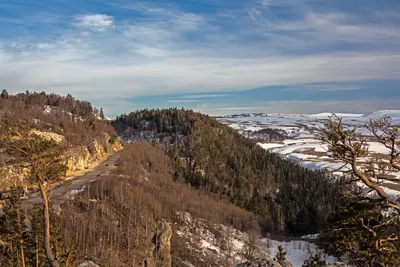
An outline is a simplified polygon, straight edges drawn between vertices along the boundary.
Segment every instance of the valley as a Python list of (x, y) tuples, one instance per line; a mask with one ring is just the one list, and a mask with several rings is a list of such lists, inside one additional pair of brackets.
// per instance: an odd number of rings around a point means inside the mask
[[(347, 255), (336, 251), (359, 240), (369, 240), (368, 233), (353, 220), (361, 215), (383, 229), (382, 234), (398, 228), (391, 211), (376, 205), (376, 196), (372, 196), (373, 202), (358, 202), (356, 195), (345, 195), (355, 189), (343, 183), (341, 179), (348, 166), (333, 158), (322, 131), (331, 114), (304, 115), (300, 114), (244, 114), (213, 118), (207, 115), (184, 109), (147, 109), (119, 115), (112, 121), (106, 120), (102, 111), (70, 96), (47, 95), (28, 92), (0, 99), (0, 132), (1, 142), (0, 167), (7, 192), (19, 192), (23, 189), (29, 195), (24, 200), (13, 194), (3, 200), (4, 205), (0, 219), (0, 265), (10, 266), (26, 257), (30, 267), (35, 262), (50, 262), (52, 250), (50, 243), (61, 266), (77, 266), (85, 260), (103, 266), (197, 267), (220, 266), (264, 266), (289, 267), (314, 266), (312, 262), (323, 262), (324, 266), (346, 266), (340, 261), (353, 261)], [(366, 139), (366, 149), (371, 157), (358, 157), (362, 169), (374, 158), (390, 159), (388, 152), (364, 126), (371, 119), (389, 115), (399, 124), (399, 111), (380, 111), (373, 114), (338, 114), (346, 125), (355, 125), (360, 136)], [(384, 192), (394, 199), (398, 196), (397, 172), (392, 169), (389, 178), (382, 184)], [(348, 227), (333, 228), (349, 223), (340, 216), (350, 216), (353, 229), (344, 234), (353, 240), (340, 240), (344, 235), (335, 235), (336, 231), (348, 231)], [(396, 249), (383, 253), (386, 262), (396, 260)], [(25, 111), (20, 113), (19, 106), (26, 106)], [(43, 226), (43, 217), (50, 222)], [(390, 234), (388, 240), (398, 240)], [(367, 245), (363, 245), (366, 252), (371, 248)], [(390, 242), (396, 247), (399, 242)]]
[[(322, 140), (323, 136), (322, 131), (325, 123), (333, 113), (323, 113), (321, 114), (242, 114), (216, 118), (222, 123), (238, 131), (243, 135), (253, 139), (253, 135), (261, 130), (270, 129), (274, 130), (283, 136), (282, 140), (264, 141), (256, 140), (261, 147), (270, 152), (278, 155), (283, 158), (290, 160), (306, 168), (326, 171), (334, 177), (340, 177), (344, 172), (349, 170), (349, 166), (344, 165), (341, 161), (332, 159), (329, 155), (328, 150), (328, 145)], [(389, 150), (376, 140), (372, 134), (366, 127), (369, 120), (386, 116), (390, 116), (393, 120), (393, 123), (400, 125), (400, 111), (383, 110), (370, 114), (352, 114), (340, 113), (335, 115), (342, 118), (345, 124), (355, 126), (360, 134), (368, 140), (368, 151), (384, 159), (388, 156)], [(386, 192), (394, 196), (400, 195), (400, 182), (394, 182), (386, 181), (384, 185)], [(369, 163), (370, 159), (366, 157), (359, 160), (365, 164)], [(396, 178), (397, 172), (389, 174)], [(264, 139), (269, 140), (268, 134)]]

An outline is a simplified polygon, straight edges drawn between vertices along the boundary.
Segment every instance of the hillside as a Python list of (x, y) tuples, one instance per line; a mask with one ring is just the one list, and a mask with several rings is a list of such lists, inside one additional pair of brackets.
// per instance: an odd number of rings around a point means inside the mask
[[(80, 256), (86, 256), (101, 266), (172, 266), (190, 266), (189, 263), (195, 266), (232, 266), (252, 258), (251, 254), (264, 255), (259, 247), (258, 241), (254, 239), (254, 244), (249, 244), (247, 232), (252, 233), (257, 239), (260, 235), (256, 216), (227, 202), (192, 189), (188, 185), (173, 181), (174, 168), (171, 159), (161, 150), (148, 143), (135, 142), (125, 147), (121, 154), (119, 166), (113, 172), (105, 174), (85, 188), (76, 196), (68, 201), (58, 204), (63, 230), (69, 236), (79, 252)], [(254, 246), (250, 254), (249, 246)]]
[(163, 148), (173, 160), (176, 170), (174, 176), (175, 180), (185, 182), (196, 188), (219, 195), (235, 204), (259, 215), (261, 219), (262, 231), (267, 232), (278, 232), (296, 234), (316, 233), (325, 226), (326, 215), (335, 207), (340, 189), (339, 185), (329, 181), (321, 172), (311, 171), (267, 152), (252, 141), (242, 136), (234, 130), (205, 115), (186, 110), (168, 109), (166, 110), (144, 110), (117, 117), (113, 124), (121, 139), (127, 142), (140, 141), (148, 141)]
[[(116, 134), (109, 122), (104, 119), (103, 111), (93, 107), (89, 102), (77, 100), (70, 95), (64, 96), (53, 94), (30, 92), (22, 93), (15, 95), (9, 95), (4, 89), (0, 97), (0, 129), (8, 123), (22, 125), (31, 129), (31, 132), (46, 139), (51, 139), (58, 143), (67, 164), (66, 176), (73, 176), (83, 171), (99, 161), (112, 151), (119, 148), (119, 144), (116, 141)], [(5, 153), (0, 153), (0, 170), (3, 176), (0, 186), (0, 191), (9, 189), (14, 184), (11, 180), (27, 178), (24, 170), (10, 164), (11, 157)]]

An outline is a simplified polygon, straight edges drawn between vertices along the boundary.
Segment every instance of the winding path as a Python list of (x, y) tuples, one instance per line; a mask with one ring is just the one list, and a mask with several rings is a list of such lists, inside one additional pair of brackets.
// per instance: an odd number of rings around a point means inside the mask
[[(50, 201), (55, 199), (59, 199), (67, 194), (72, 192), (81, 190), (84, 186), (97, 179), (105, 172), (113, 170), (120, 157), (120, 151), (118, 151), (106, 159), (93, 169), (80, 176), (78, 176), (68, 181), (63, 182), (56, 186), (50, 191), (49, 196)], [(34, 193), (28, 194), (28, 198), (22, 201), (22, 205), (23, 209), (29, 209), (38, 204), (42, 203), (42, 199), (39, 191)], [(4, 214), (3, 213), (2, 209), (0, 209), (0, 215)]]

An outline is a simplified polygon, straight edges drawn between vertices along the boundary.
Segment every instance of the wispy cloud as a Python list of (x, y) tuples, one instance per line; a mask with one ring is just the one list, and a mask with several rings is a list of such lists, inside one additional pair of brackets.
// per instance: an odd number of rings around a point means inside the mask
[[(0, 37), (0, 78), (2, 86), (13, 92), (29, 89), (72, 94), (95, 102), (117, 100), (122, 97), (182, 94), (166, 99), (159, 99), (160, 103), (187, 103), (209, 102), (214, 98), (228, 97), (232, 92), (272, 86), (314, 84), (307, 89), (308, 94), (321, 91), (358, 90), (358, 86), (348, 85), (338, 86), (331, 83), (340, 83), (379, 80), (399, 80), (398, 71), (400, 64), (399, 32), (400, 21), (395, 10), (359, 8), (358, 12), (341, 9), (326, 1), (310, 0), (270, 0), (232, 1), (204, 6), (196, 1), (168, 4), (164, 2), (138, 3), (132, 4), (120, 0), (102, 3), (108, 8), (82, 3), (83, 9), (72, 12), (53, 8), (54, 3), (44, 6), (43, 10), (26, 7), (15, 9), (14, 13), (21, 12), (20, 17), (0, 16), (5, 25)], [(51, 23), (32, 19), (40, 14), (52, 14)], [(35, 27), (28, 27), (34, 22)]]
[(250, 106), (236, 106), (220, 107), (210, 106), (196, 109), (196, 110), (213, 115), (224, 115), (241, 112), (256, 113), (260, 112), (267, 113), (296, 113), (309, 114), (327, 112), (344, 112), (364, 114), (373, 112), (380, 109), (396, 109), (400, 104), (400, 99), (394, 99), (392, 100), (379, 100), (373, 101), (369, 100), (365, 100), (349, 101), (351, 100), (333, 101), (328, 100), (322, 101), (302, 101), (298, 100), (294, 101), (265, 101), (262, 106), (260, 103), (256, 106), (248, 107)]
[(77, 17), (76, 19), (77, 21), (75, 25), (79, 27), (86, 28), (96, 31), (104, 31), (109, 28), (113, 26), (113, 17), (105, 14), (91, 14), (87, 15), (82, 15)]
[(213, 98), (226, 97), (231, 95), (229, 94), (202, 94), (200, 95), (186, 95), (179, 97), (182, 98), (190, 98), (194, 99), (203, 98)]
[[(392, 15), (394, 11), (381, 11), (371, 10), (370, 12), (350, 13), (340, 11), (321, 8), (315, 10), (311, 8), (311, 4), (317, 4), (321, 5), (322, 1), (293, 1), (289, 0), (277, 1), (274, 0), (270, 1), (263, 1), (262, 4), (248, 10), (248, 15), (255, 25), (253, 33), (264, 36), (273, 45), (292, 50), (297, 50), (314, 49), (328, 46), (344, 44), (355, 44), (367, 47), (367, 45), (374, 45), (374, 49), (380, 47), (386, 49), (390, 48), (395, 50), (395, 44), (400, 41), (400, 33), (398, 29), (400, 26), (400, 19), (383, 16), (387, 12)], [(278, 7), (293, 15), (290, 17), (280, 17), (278, 12), (272, 11), (271, 7)]]
[(192, 99), (175, 99), (177, 100), (173, 99), (175, 100), (166, 100), (167, 103), (191, 103), (198, 102), (198, 100)]
[(329, 91), (346, 91), (359, 90), (363, 89), (363, 86), (361, 85), (352, 85), (334, 84), (311, 84), (307, 85), (307, 90)]

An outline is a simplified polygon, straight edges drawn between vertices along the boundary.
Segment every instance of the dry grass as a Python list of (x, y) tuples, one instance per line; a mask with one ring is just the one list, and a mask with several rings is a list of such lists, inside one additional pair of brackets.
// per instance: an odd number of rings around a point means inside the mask
[[(129, 145), (122, 151), (119, 166), (115, 173), (94, 182), (89, 187), (79, 198), (64, 205), (62, 215), (66, 232), (72, 237), (75, 244), (83, 254), (94, 259), (102, 266), (139, 266), (144, 258), (148, 256), (157, 221), (162, 219), (171, 222), (179, 224), (180, 220), (177, 215), (177, 211), (190, 212), (193, 217), (204, 218), (209, 224), (222, 224), (229, 225), (241, 230), (251, 230), (259, 231), (257, 219), (254, 215), (225, 201), (191, 188), (187, 185), (173, 181), (172, 176), (174, 171), (170, 158), (164, 154), (162, 150), (154, 147), (147, 143), (134, 143)], [(172, 237), (173, 257), (191, 261), (195, 261), (196, 256), (189, 253), (183, 239)]]

